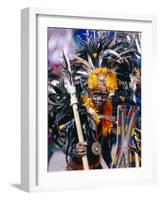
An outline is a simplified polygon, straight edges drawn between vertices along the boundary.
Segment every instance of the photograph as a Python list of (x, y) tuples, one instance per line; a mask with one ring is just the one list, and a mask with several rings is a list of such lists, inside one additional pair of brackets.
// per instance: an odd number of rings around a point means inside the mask
[(47, 95), (48, 103), (48, 130), (46, 135), (48, 144), (47, 146), (48, 158), (46, 161), (48, 168), (48, 172), (53, 172), (79, 170), (92, 170), (97, 169), (114, 170), (117, 168), (138, 168), (142, 167), (142, 146), (141, 148), (142, 136), (141, 125), (142, 120), (141, 109), (142, 105), (141, 84), (141, 77), (142, 58), (141, 53), (142, 47), (141, 42), (142, 36), (141, 32), (128, 31), (84, 29), (56, 27), (47, 27), (47, 47), (48, 79), (47, 87), (48, 91)]

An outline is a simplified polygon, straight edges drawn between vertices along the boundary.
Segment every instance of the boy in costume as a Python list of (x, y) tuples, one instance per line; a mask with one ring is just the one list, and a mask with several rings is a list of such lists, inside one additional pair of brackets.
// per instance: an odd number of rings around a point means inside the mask
[[(127, 45), (131, 46), (125, 42), (125, 50), (119, 42), (117, 46), (116, 41), (120, 39), (120, 35), (117, 39), (115, 34), (110, 42), (105, 39), (109, 37), (102, 36), (94, 40), (90, 39), (84, 44), (84, 48), (79, 52), (77, 52), (75, 60), (70, 61), (72, 72), (70, 76), (64, 67), (64, 75), (65, 79), (69, 75), (73, 80), (76, 90), (76, 95), (78, 99), (78, 104), (83, 134), (85, 142), (80, 144), (76, 132), (76, 127), (73, 116), (73, 112), (70, 105), (70, 96), (68, 92), (66, 81), (59, 77), (56, 85), (55, 80), (51, 80), (49, 83), (50, 90), (48, 99), (53, 108), (49, 111), (50, 127), (49, 125), (50, 138), (62, 149), (66, 156), (67, 165), (66, 170), (78, 170), (83, 169), (81, 156), (87, 155), (90, 170), (91, 169), (111, 168), (112, 164), (112, 147), (116, 142), (116, 137), (117, 133), (116, 129), (117, 123), (116, 117), (117, 113), (117, 106), (121, 104), (130, 105), (136, 105), (132, 92), (129, 87), (130, 75), (132, 72), (132, 65), (131, 60), (123, 57), (123, 53), (124, 51), (127, 57), (131, 54), (131, 51), (127, 51)], [(122, 49), (120, 54), (115, 49)]]

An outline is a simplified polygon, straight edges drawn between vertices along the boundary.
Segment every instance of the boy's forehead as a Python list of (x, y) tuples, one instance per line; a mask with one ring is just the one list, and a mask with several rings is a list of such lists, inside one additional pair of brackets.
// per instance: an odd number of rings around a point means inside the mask
[(94, 91), (90, 94), (93, 96), (93, 95), (95, 96), (98, 95), (96, 96), (102, 95), (100, 96), (104, 95), (108, 96), (109, 94), (109, 92), (99, 91)]

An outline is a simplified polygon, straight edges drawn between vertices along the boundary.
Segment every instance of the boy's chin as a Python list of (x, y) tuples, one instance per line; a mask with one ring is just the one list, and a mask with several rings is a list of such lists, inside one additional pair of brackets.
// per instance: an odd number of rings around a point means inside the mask
[(104, 104), (102, 103), (104, 102), (98, 102), (96, 103), (95, 104), (96, 108), (102, 108)]

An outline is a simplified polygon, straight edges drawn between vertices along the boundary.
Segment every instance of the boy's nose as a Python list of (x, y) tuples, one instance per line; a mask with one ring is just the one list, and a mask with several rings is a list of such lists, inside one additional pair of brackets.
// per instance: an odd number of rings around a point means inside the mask
[(97, 100), (102, 100), (102, 96), (100, 94), (97, 98)]

